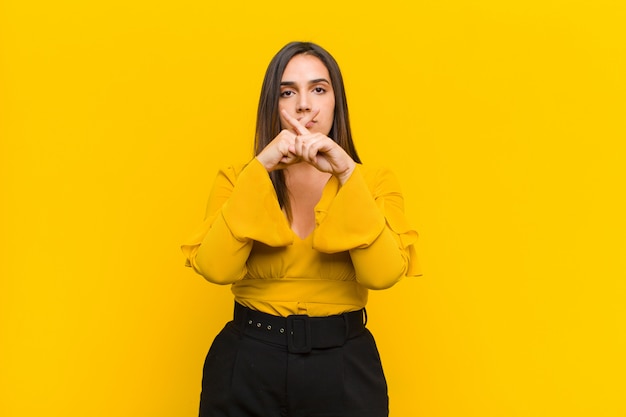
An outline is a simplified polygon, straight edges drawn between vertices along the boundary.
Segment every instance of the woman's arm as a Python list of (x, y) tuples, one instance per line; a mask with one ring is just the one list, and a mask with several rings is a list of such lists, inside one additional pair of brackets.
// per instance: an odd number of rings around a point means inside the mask
[(366, 287), (372, 289), (382, 289), (390, 287), (403, 277), (420, 275), (414, 245), (417, 239), (417, 232), (409, 226), (404, 214), (403, 199), (398, 182), (389, 170), (379, 170), (375, 172), (366, 172), (359, 165), (350, 177), (334, 195), (325, 194), (316, 214), (317, 229), (314, 236), (314, 247), (323, 252), (349, 251), (355, 268), (357, 281)]
[(231, 167), (219, 171), (209, 199), (204, 223), (195, 235), (182, 245), (182, 249), (187, 258), (186, 264), (211, 282), (218, 284), (230, 284), (244, 277), (246, 273), (246, 262), (255, 239), (270, 246), (285, 246), (293, 243), (293, 235), (285, 218), (280, 209), (273, 186), (265, 169), (258, 159), (254, 159), (240, 171)]

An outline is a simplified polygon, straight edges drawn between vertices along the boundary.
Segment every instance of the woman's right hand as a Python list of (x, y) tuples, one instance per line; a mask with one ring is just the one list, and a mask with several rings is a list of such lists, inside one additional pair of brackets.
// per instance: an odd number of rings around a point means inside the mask
[(282, 130), (256, 157), (269, 173), (278, 169), (282, 169), (290, 165), (299, 161), (300, 157), (289, 151), (289, 148), (294, 146), (296, 135), (288, 130)]

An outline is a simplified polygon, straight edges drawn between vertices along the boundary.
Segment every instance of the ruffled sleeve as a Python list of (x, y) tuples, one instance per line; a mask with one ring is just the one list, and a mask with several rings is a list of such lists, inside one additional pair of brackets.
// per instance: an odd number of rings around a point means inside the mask
[(349, 251), (355, 268), (358, 282), (371, 289), (380, 289), (389, 287), (405, 276), (421, 276), (415, 248), (418, 234), (410, 225), (404, 214), (404, 203), (399, 184), (392, 172), (386, 169), (380, 169), (375, 171), (367, 170), (362, 165), (358, 165), (347, 182), (340, 187), (336, 179), (332, 178), (327, 185), (321, 199), (316, 208), (316, 229), (314, 233), (313, 245), (317, 250), (329, 253)]
[(228, 284), (243, 278), (246, 272), (245, 265), (254, 240), (276, 247), (293, 244), (293, 234), (286, 219), (281, 210), (272, 184), (267, 172), (256, 158), (243, 167), (229, 167), (219, 171), (210, 196), (204, 223), (180, 246), (186, 258), (186, 264), (210, 281), (219, 284)]

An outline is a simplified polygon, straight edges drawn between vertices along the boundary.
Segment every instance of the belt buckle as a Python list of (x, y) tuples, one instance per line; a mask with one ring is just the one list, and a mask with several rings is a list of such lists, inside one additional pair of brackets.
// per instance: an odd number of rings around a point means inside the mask
[(312, 351), (311, 334), (310, 317), (306, 315), (291, 315), (286, 317), (287, 337), (287, 343), (288, 351), (292, 353), (308, 353)]

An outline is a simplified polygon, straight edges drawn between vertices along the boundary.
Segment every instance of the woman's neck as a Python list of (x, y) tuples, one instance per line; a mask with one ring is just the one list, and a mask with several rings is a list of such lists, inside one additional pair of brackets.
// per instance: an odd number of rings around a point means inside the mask
[(292, 221), (291, 222), (292, 230), (303, 239), (311, 233), (315, 226), (315, 216), (314, 209), (321, 197), (323, 190), (331, 175), (331, 174), (318, 171), (316, 168), (306, 163), (299, 163), (290, 166), (285, 169), (285, 178), (290, 205)]

